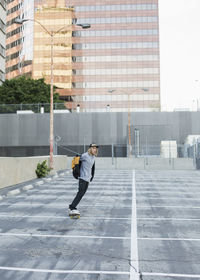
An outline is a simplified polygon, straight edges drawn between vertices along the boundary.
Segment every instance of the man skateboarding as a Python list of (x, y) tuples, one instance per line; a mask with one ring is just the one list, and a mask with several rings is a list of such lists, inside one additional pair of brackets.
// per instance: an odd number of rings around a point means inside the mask
[(98, 145), (97, 145), (93, 143), (89, 145), (89, 148), (87, 152), (82, 154), (80, 158), (80, 175), (78, 179), (79, 179), (79, 186), (78, 191), (74, 199), (70, 205), (69, 206), (69, 216), (73, 218), (74, 217), (78, 218), (80, 217), (80, 213), (77, 208), (76, 208), (79, 203), (86, 192), (88, 188), (89, 184), (93, 179), (95, 170), (95, 157), (97, 156), (98, 152)]

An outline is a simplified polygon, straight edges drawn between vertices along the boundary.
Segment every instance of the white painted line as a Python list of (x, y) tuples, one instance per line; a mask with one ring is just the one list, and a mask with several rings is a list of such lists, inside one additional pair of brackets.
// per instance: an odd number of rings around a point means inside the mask
[[(152, 184), (148, 184), (143, 186), (138, 186), (137, 189), (138, 190), (174, 190), (174, 188), (177, 190), (191, 190), (196, 189), (194, 190), (199, 190), (199, 184), (192, 184), (192, 183), (188, 186), (189, 185), (184, 185), (184, 183), (181, 183), (180, 186), (176, 185), (177, 186), (169, 185), (165, 184), (163, 187), (163, 185), (159, 187), (160, 186), (153, 185), (152, 187)], [(139, 181), (137, 184), (137, 185), (140, 185)]]
[[(44, 219), (42, 218), (49, 219), (64, 219), (68, 218), (68, 217), (67, 213), (66, 216), (62, 216), (38, 215), (11, 215), (6, 213), (4, 214), (0, 214), (0, 218), (33, 218)], [(132, 218), (126, 217), (127, 218), (121, 217), (114, 217), (96, 216), (89, 216), (85, 215), (80, 217), (82, 218), (80, 219), (87, 219), (93, 220), (91, 219), (98, 220), (132, 220)], [(167, 220), (172, 221), (170, 220), (181, 221), (199, 221), (200, 219), (200, 218), (148, 218), (142, 217), (144, 218), (137, 218), (137, 220)]]
[(160, 273), (146, 272), (142, 272), (142, 275), (151, 276), (157, 276), (170, 277), (174, 277), (187, 278), (191, 279), (192, 278), (196, 279), (200, 279), (200, 273), (199, 275), (195, 274), (182, 274), (166, 273)]
[(147, 237), (143, 238), (138, 238), (138, 240), (149, 240), (154, 241), (152, 240), (159, 241), (195, 241), (199, 242), (200, 240), (199, 238), (150, 238)]
[(18, 189), (14, 189), (16, 190), (9, 191), (7, 194), (7, 196), (12, 196), (16, 195), (20, 193), (20, 190)]
[(170, 220), (181, 221), (199, 221), (200, 219), (200, 218), (163, 218), (165, 217), (159, 218), (157, 217), (153, 218), (149, 218), (141, 217), (143, 218), (138, 218), (138, 220), (167, 220), (172, 221)]
[(132, 210), (131, 229), (131, 249), (130, 276), (130, 280), (139, 280), (139, 272), (138, 253), (138, 249), (137, 238), (138, 240), (137, 233), (137, 220), (136, 201), (136, 195), (135, 176), (135, 172), (133, 169), (132, 180)]
[[(68, 215), (64, 216), (57, 216), (39, 215), (14, 215), (4, 214), (0, 214), (0, 218), (28, 218), (49, 219), (67, 219), (69, 218)], [(81, 219), (86, 219), (86, 220), (90, 219), (99, 220), (130, 220), (131, 218), (112, 217), (96, 216), (81, 216)]]
[[(60, 199), (64, 196), (67, 199), (72, 198), (70, 197), (74, 196), (77, 191), (78, 190), (76, 190), (72, 192), (64, 192), (59, 191), (55, 192), (47, 192), (39, 191), (34, 189), (32, 193), (31, 191), (31, 197), (35, 198), (46, 197), (47, 199), (52, 197), (53, 199), (54, 197)], [(86, 197), (90, 199), (98, 195), (99, 196), (106, 199), (111, 197), (112, 195), (112, 198), (119, 200), (119, 196), (122, 199), (130, 199), (131, 193), (123, 192), (124, 191), (117, 193), (118, 192), (111, 194), (113, 193), (104, 192), (106, 193), (95, 192), (89, 193), (88, 191), (88, 196)], [(25, 197), (28, 195), (24, 194), (19, 197)]]
[(125, 240), (130, 240), (130, 237), (126, 237), (104, 236), (86, 236), (72, 235), (74, 236), (68, 235), (53, 235), (49, 234), (45, 235), (46, 234), (42, 234), (20, 233), (0, 233), (0, 236), (21, 237), (33, 237), (50, 238), (76, 238), (80, 239), (80, 240), (84, 238), (87, 239), (102, 239)]
[[(153, 200), (188, 200), (186, 201), (190, 200), (191, 201), (196, 200), (200, 200), (200, 198), (192, 198), (184, 197), (186, 198), (180, 197), (149, 197), (148, 195), (148, 199)], [(146, 199), (146, 197), (141, 197), (137, 200), (142, 199)]]
[[(74, 194), (77, 190), (76, 188), (66, 190), (66, 188), (61, 189), (57, 188), (47, 189), (44, 187), (44, 189), (40, 189), (40, 192), (38, 193), (38, 190), (34, 190), (35, 194), (37, 194), (41, 193), (42, 194), (48, 195), (48, 194), (52, 195), (53, 194), (57, 195), (59, 193), (63, 194), (64, 193), (70, 193)], [(132, 192), (131, 190), (127, 190), (121, 189), (122, 190), (110, 189), (111, 190), (104, 189), (104, 193), (101, 193), (102, 196), (103, 195), (112, 194), (112, 196), (122, 194), (123, 195), (131, 194)], [(96, 190), (90, 189), (89, 192), (89, 194), (95, 195), (96, 194), (100, 194), (100, 192), (103, 190)]]
[(76, 274), (96, 274), (115, 275), (128, 275), (131, 273), (124, 271), (99, 271), (93, 270), (95, 271), (89, 270), (59, 270), (41, 269), (26, 268), (14, 267), (6, 267), (0, 266), (0, 270), (17, 271), (32, 272), (47, 273), (64, 274), (69, 274), (67, 273)]
[[(8, 206), (19, 207), (23, 206), (30, 207), (37, 206), (41, 206), (50, 208), (55, 207), (64, 208), (62, 207), (67, 208), (66, 203), (52, 203), (48, 204), (40, 203), (14, 203), (16, 204), (10, 203), (1, 203), (0, 206)], [(200, 209), (200, 207), (196, 206), (197, 207), (182, 205), (172, 205), (174, 206), (168, 205), (138, 205), (137, 208), (145, 208), (149, 209), (154, 208), (179, 208), (196, 209)], [(81, 208), (90, 207), (95, 208), (99, 207), (99, 208), (103, 207), (114, 208), (118, 208), (122, 209), (126, 208), (128, 209), (132, 209), (132, 207), (130, 206), (126, 206), (123, 204), (109, 205), (111, 204), (101, 204), (93, 205), (83, 204), (82, 203)]]
[(33, 189), (33, 185), (26, 185), (28, 186), (24, 186), (23, 189), (24, 190), (28, 190)]
[[(76, 191), (78, 189), (78, 185), (77, 183), (69, 184), (66, 181), (66, 185), (64, 187), (64, 183), (61, 187), (60, 182), (56, 181), (55, 182), (53, 185), (52, 182), (46, 182), (46, 184), (41, 187), (41, 190), (46, 191), (48, 190), (53, 191), (66, 191), (64, 192), (72, 191)], [(104, 191), (124, 191), (131, 192), (131, 188), (117, 187), (115, 188), (114, 184), (113, 186), (107, 187), (105, 185)], [(89, 192), (98, 192), (102, 191), (102, 186), (96, 187), (91, 186), (89, 190), (91, 191)]]
[(200, 191), (196, 192), (198, 191), (194, 191), (186, 192), (182, 190), (178, 191), (169, 190), (165, 191), (161, 190), (152, 190), (148, 191), (137, 191), (138, 196), (139, 195), (143, 194), (141, 195), (147, 195), (151, 194), (151, 195), (155, 194), (164, 195), (164, 194), (166, 195), (170, 194), (173, 195), (177, 194), (175, 195), (192, 195), (190, 194), (200, 195)]
[[(47, 203), (49, 204), (41, 203), (35, 203), (29, 202), (31, 203), (14, 203), (16, 204), (10, 203), (4, 203), (0, 204), (0, 206), (7, 206), (5, 205), (16, 207), (27, 206), (25, 207), (41, 206), (49, 208), (56, 207), (60, 208), (64, 208), (68, 209), (68, 205), (67, 207), (66, 203)], [(110, 203), (108, 204), (97, 204), (99, 205), (83, 204), (82, 203), (81, 208), (89, 207), (92, 208), (102, 207), (115, 208), (121, 209), (123, 208), (132, 209), (132, 207), (130, 206), (124, 206), (124, 204), (117, 203), (116, 205), (111, 205)]]
[(176, 185), (179, 185), (186, 188), (188, 187), (188, 188), (195, 186), (199, 186), (199, 182), (198, 181), (196, 182), (194, 181), (190, 182), (186, 182), (185, 180), (178, 182), (173, 182), (175, 181), (169, 182), (160, 182), (155, 180), (153, 181), (143, 182), (139, 180), (137, 180), (138, 187), (140, 188), (141, 185), (151, 185), (151, 186), (148, 187), (152, 187), (153, 184), (153, 189), (155, 185), (156, 188), (156, 185), (160, 185), (169, 186), (173, 187), (175, 184), (177, 188), (178, 186)]
[[(21, 198), (26, 201), (29, 201), (30, 203), (34, 201), (43, 201), (44, 203), (45, 204), (57, 200), (55, 201), (63, 203), (63, 201), (69, 200), (69, 201), (74, 197), (71, 195), (64, 195), (64, 193), (61, 197), (61, 194), (59, 197), (55, 195), (50, 195), (48, 196), (44, 194), (40, 195), (35, 195), (35, 194), (28, 196), (25, 194), (23, 195), (19, 195), (18, 198), (21, 199)], [(125, 196), (121, 197), (118, 194), (118, 197), (113, 197), (113, 199), (116, 203), (117, 202), (116, 206), (121, 204), (122, 205), (124, 200), (130, 201), (131, 203), (131, 198), (127, 196), (127, 197)], [(110, 197), (106, 198), (106, 196), (103, 196), (97, 199), (100, 201), (102, 200), (105, 201), (110, 201)], [(92, 200), (96, 196), (89, 196), (89, 194), (85, 200), (85, 202), (88, 202)], [(120, 197), (120, 199), (118, 198)]]
[(197, 207), (193, 206), (195, 207), (191, 206), (179, 205), (170, 206), (172, 205), (153, 205), (147, 206), (143, 205), (140, 205), (136, 207), (139, 208), (182, 208), (180, 209), (184, 208), (195, 209), (200, 209), (200, 207), (196, 206)]

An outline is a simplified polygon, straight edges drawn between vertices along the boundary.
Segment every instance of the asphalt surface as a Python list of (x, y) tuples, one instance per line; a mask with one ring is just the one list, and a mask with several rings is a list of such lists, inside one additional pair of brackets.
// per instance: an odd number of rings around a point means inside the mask
[(23, 185), (19, 192), (15, 189), (6, 194), (5, 189), (1, 191), (2, 195), (0, 203), (0, 280), (64, 280), (68, 279), (73, 280), (92, 280), (96, 279), (103, 280), (178, 280), (200, 279), (200, 171), (151, 171), (97, 170), (95, 177), (78, 208), (81, 213), (81, 219), (73, 220), (68, 217), (68, 206), (76, 194), (77, 188), (77, 182), (68, 171), (44, 180), (36, 180), (27, 186)]

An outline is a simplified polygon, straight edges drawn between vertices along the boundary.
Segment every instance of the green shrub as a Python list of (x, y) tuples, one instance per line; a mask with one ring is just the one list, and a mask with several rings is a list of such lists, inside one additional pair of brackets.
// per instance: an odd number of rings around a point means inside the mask
[(50, 168), (48, 168), (46, 159), (45, 161), (41, 162), (43, 163), (38, 163), (37, 166), (37, 170), (36, 168), (35, 172), (38, 178), (45, 177), (50, 172)]

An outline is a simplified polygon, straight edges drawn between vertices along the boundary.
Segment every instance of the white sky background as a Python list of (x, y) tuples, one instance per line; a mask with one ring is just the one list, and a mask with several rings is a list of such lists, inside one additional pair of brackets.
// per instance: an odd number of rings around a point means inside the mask
[(161, 86), (161, 105), (162, 111), (171, 111), (175, 108), (188, 108), (191, 110), (197, 110), (197, 106), (198, 104), (200, 109), (200, 0), (159, 0), (159, 10), (160, 32), (160, 64)]

